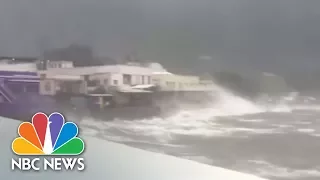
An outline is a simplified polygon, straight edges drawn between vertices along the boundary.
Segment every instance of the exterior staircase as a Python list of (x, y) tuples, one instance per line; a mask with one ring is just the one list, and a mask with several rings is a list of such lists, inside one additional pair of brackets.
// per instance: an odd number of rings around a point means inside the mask
[(15, 96), (11, 90), (4, 84), (4, 80), (2, 79), (0, 79), (0, 94), (4, 99), (10, 103), (12, 103), (14, 101), (15, 97)]

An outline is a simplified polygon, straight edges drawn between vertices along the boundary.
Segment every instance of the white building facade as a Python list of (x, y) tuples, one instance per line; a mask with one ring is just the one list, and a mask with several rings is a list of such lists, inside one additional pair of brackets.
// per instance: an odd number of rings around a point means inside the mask
[[(82, 84), (76, 86), (82, 89), (77, 91), (79, 93), (86, 93), (96, 87), (101, 86), (107, 87), (112, 86), (122, 87), (123, 86), (131, 86), (145, 84), (151, 84), (152, 80), (153, 70), (147, 67), (131, 66), (127, 65), (111, 65), (107, 66), (96, 66), (88, 67), (66, 68), (54, 68), (39, 72), (43, 77), (40, 82), (41, 86), (40, 91), (43, 94), (54, 95), (58, 90), (62, 89), (58, 86), (63, 82), (71, 84), (72, 81), (74, 81), (73, 83), (79, 84), (78, 80)], [(46, 87), (42, 84), (50, 84), (51, 84), (50, 88), (43, 88)], [(62, 75), (65, 78), (61, 78)], [(59, 84), (58, 81), (62, 81)]]
[(51, 69), (62, 68), (73, 68), (74, 66), (72, 61), (47, 61), (47, 69)]
[(168, 73), (154, 73), (152, 82), (159, 87), (161, 91), (209, 91), (213, 90), (213, 82), (211, 81), (201, 81), (199, 77), (197, 76), (192, 76), (180, 75)]
[(86, 94), (97, 87), (102, 86), (107, 89), (110, 87), (127, 88), (139, 85), (154, 85), (158, 86), (160, 91), (211, 91), (213, 88), (213, 81), (201, 81), (198, 76), (189, 76), (173, 74), (168, 72), (158, 63), (151, 63), (148, 67), (143, 67), (135, 65), (110, 65), (102, 66), (80, 67), (73, 68), (68, 66), (65, 66), (69, 68), (53, 68), (38, 72), (41, 74), (40, 91), (43, 94), (54, 95), (56, 92), (66, 88), (76, 93), (82, 93)]

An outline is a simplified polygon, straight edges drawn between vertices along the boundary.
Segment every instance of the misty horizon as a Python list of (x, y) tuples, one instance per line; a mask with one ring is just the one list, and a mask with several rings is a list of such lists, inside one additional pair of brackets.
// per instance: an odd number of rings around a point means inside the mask
[[(271, 0), (267, 1), (259, 0), (217, 0), (211, 1), (207, 0), (191, 1), (173, 0), (169, 1), (143, 0), (132, 0), (110, 1), (96, 0), (92, 1), (32, 0), (22, 1), (0, 0), (0, 21), (2, 25), (0, 32), (0, 56), (39, 56), (46, 50), (56, 48), (63, 48), (75, 43), (88, 45), (92, 47), (96, 55), (101, 57), (121, 58), (127, 54), (134, 52), (140, 59), (161, 62), (167, 62), (189, 66), (196, 66), (200, 61), (205, 63), (204, 67), (212, 66), (219, 67), (224, 65), (238, 67), (251, 67), (270, 72), (311, 71), (320, 69), (319, 53), (320, 43), (320, 2), (314, 1), (285, 0), (279, 1)], [(198, 57), (211, 57), (204, 60)]]

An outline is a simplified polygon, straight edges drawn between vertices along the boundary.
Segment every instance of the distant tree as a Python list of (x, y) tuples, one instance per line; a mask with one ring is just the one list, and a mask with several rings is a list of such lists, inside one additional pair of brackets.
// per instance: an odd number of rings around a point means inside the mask
[(295, 89), (299, 91), (319, 91), (320, 89), (320, 81), (318, 80), (320, 76), (320, 71), (310, 71), (308, 72), (292, 72), (287, 75), (286, 76), (286, 80), (288, 83), (290, 85)]
[(86, 45), (72, 44), (71, 45), (65, 48), (58, 48), (49, 50), (44, 52), (43, 57), (46, 59), (53, 60), (64, 60), (71, 61), (73, 62), (75, 66), (90, 66), (107, 64), (109, 63), (104, 61), (109, 61), (112, 59), (108, 58), (104, 58), (102, 61), (102, 58), (98, 58), (94, 57), (94, 53), (93, 52), (92, 47)]
[(243, 77), (239, 74), (234, 72), (220, 71), (221, 72), (216, 72), (212, 73), (212, 75), (217, 82), (218, 84), (231, 90), (232, 91), (245, 96), (249, 96), (251, 97), (257, 95), (257, 94), (260, 90), (259, 87), (260, 89), (259, 83), (245, 78)]

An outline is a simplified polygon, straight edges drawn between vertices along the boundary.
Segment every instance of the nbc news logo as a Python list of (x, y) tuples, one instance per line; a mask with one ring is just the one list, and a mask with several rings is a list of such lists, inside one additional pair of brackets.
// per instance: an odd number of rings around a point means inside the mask
[[(79, 156), (84, 150), (84, 141), (78, 137), (78, 128), (76, 124), (72, 122), (65, 122), (64, 116), (56, 112), (47, 117), (45, 113), (36, 113), (32, 119), (32, 123), (26, 122), (21, 123), (18, 129), (19, 137), (13, 140), (12, 145), (12, 150), (15, 154), (21, 156), (17, 159), (12, 159), (11, 164), (11, 169), (13, 170), (17, 169), (25, 171), (32, 170), (38, 171), (41, 170), (71, 170), (75, 169), (81, 171), (85, 169), (84, 158), (70, 158), (70, 156)], [(40, 159), (39, 156), (45, 157)]]

